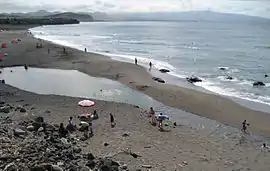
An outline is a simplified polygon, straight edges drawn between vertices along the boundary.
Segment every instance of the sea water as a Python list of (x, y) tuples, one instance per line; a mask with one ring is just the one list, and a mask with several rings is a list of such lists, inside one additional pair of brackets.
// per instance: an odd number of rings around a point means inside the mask
[[(209, 91), (234, 98), (238, 98), (262, 104), (270, 105), (270, 77), (265, 77), (265, 73), (270, 76), (270, 36), (269, 32), (270, 28), (269, 24), (262, 23), (246, 22), (233, 23), (225, 22), (209, 22), (203, 21), (195, 22), (184, 22), (104, 22), (82, 23), (78, 25), (44, 26), (31, 29), (32, 33), (37, 37), (60, 44), (65, 45), (82, 50), (86, 48), (90, 51), (110, 56), (111, 58), (129, 62), (133, 62), (136, 56), (140, 65), (148, 66), (150, 60), (156, 69), (166, 68), (170, 70), (169, 74), (174, 78), (173, 84), (180, 84), (186, 77), (194, 75), (200, 77), (204, 82), (194, 84)], [(262, 81), (267, 85), (263, 87), (253, 87), (253, 81)], [(228, 76), (232, 76), (232, 81), (225, 78)], [(225, 70), (219, 70), (222, 66)]]

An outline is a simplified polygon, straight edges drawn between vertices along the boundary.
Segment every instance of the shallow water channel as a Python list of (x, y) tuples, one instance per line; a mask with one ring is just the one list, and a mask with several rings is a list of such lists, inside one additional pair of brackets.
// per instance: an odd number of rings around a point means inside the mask
[[(75, 70), (44, 69), (38, 68), (30, 68), (26, 70), (22, 67), (13, 67), (11, 68), (6, 68), (2, 69), (2, 73), (0, 75), (0, 80), (4, 79), (6, 83), (20, 89), (39, 94), (51, 94), (94, 99), (126, 103), (141, 106), (139, 107), (148, 109), (152, 106), (156, 111), (167, 114), (175, 121), (179, 124), (191, 127), (197, 129), (203, 129), (213, 135), (221, 136), (224, 138), (235, 138), (239, 139), (243, 135), (238, 129), (226, 126), (215, 121), (192, 114), (175, 108), (169, 107), (163, 104), (140, 92), (134, 90), (120, 83), (108, 79), (93, 77)], [(260, 143), (266, 139), (262, 137), (253, 135), (245, 135), (246, 138), (255, 143)]]

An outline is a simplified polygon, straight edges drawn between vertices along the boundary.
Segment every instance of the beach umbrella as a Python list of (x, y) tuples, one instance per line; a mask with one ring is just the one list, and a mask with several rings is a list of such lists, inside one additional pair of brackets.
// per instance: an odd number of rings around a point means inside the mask
[(159, 115), (158, 118), (163, 120), (168, 119), (169, 119), (169, 116), (165, 115)]
[(7, 48), (7, 44), (3, 43), (2, 43), (1, 47), (3, 48)]
[(82, 107), (90, 107), (95, 105), (95, 102), (93, 101), (87, 100), (83, 100), (79, 102), (78, 101), (78, 105)]

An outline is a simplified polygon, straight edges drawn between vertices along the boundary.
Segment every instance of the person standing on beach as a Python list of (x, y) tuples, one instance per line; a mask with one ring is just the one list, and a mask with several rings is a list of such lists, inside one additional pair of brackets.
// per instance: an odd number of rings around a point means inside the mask
[(137, 65), (137, 61), (138, 62), (136, 57), (135, 60), (135, 65)]
[(113, 117), (112, 113), (110, 113), (110, 118), (111, 128), (114, 128), (115, 127), (115, 123), (114, 116)]
[(150, 60), (149, 66), (149, 70), (150, 72), (152, 68), (152, 64)]
[(245, 119), (242, 123), (242, 130), (245, 134), (247, 130), (247, 126), (249, 126), (249, 125)]
[(87, 52), (87, 49), (85, 47), (84, 51)]
[(154, 107), (150, 107), (150, 112), (149, 112), (151, 119), (152, 123), (151, 121), (152, 125), (156, 125), (156, 119), (155, 112), (153, 108)]

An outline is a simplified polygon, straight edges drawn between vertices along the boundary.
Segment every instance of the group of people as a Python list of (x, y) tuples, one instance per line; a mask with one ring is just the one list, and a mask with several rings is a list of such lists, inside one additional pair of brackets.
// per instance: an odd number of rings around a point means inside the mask
[[(149, 71), (151, 71), (153, 65), (151, 61), (149, 63)], [(136, 57), (134, 63), (135, 61), (135, 65), (138, 65), (138, 61)]]
[[(163, 125), (164, 125), (163, 121), (167, 119), (170, 119), (164, 115), (162, 114), (164, 113), (160, 113), (157, 117), (155, 112), (152, 106), (151, 108), (150, 106), (149, 117), (151, 117), (151, 124), (154, 126), (156, 126), (158, 122), (158, 124), (159, 130), (162, 131), (164, 130)], [(166, 125), (167, 127), (167, 122)]]
[[(93, 120), (97, 120), (99, 117), (96, 110), (95, 109), (92, 115), (86, 116), (83, 118), (79, 116), (78, 117), (80, 120), (79, 128), (78, 130), (84, 132), (84, 137), (88, 138), (94, 135), (93, 128)], [(75, 123), (73, 123), (73, 117), (71, 116), (68, 121), (66, 128), (65, 128), (63, 123), (60, 123), (59, 132), (59, 136), (61, 137), (65, 137), (69, 134), (67, 133), (71, 133), (77, 130), (77, 128)], [(111, 128), (114, 128), (116, 124), (115, 123), (115, 119), (112, 113), (109, 114), (110, 118), (110, 122)]]

